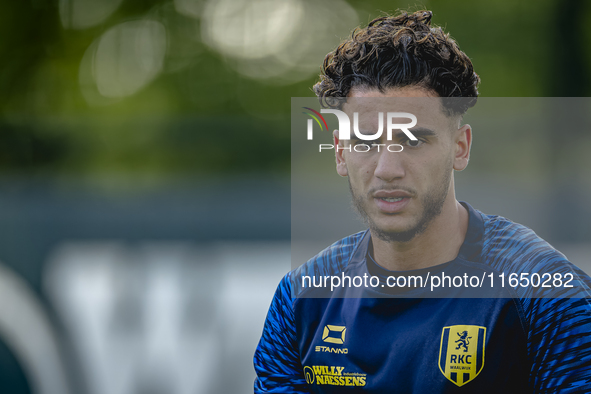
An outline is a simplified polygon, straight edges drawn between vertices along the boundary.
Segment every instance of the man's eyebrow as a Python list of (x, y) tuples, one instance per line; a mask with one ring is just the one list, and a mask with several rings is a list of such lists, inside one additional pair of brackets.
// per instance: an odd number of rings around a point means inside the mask
[[(423, 127), (415, 127), (408, 130), (414, 135), (421, 137), (435, 136), (437, 133), (430, 129)], [(407, 138), (406, 134), (400, 129), (394, 129), (393, 132), (393, 138), (397, 138), (399, 139), (403, 138)], [(375, 131), (368, 131), (361, 129), (360, 133), (364, 135), (372, 135), (376, 133)], [(354, 134), (351, 138), (357, 138)], [(386, 134), (385, 129), (382, 135)]]
[[(415, 127), (408, 130), (416, 137), (423, 137), (436, 136), (437, 134), (435, 131), (427, 128), (421, 127)], [(399, 130), (395, 133), (393, 133), (393, 137), (400, 138), (407, 138), (406, 134), (401, 130)]]

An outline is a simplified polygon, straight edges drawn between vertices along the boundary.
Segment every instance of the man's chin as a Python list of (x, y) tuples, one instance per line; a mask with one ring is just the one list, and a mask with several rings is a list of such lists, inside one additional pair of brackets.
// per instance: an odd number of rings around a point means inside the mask
[(425, 230), (420, 226), (408, 227), (404, 229), (388, 227), (389, 228), (380, 227), (375, 225), (375, 223), (370, 223), (371, 234), (383, 241), (390, 242), (408, 242), (415, 238), (419, 234)]

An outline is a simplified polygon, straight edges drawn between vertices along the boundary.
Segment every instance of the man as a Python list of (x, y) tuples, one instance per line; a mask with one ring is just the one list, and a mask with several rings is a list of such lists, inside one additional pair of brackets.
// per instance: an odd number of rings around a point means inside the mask
[[(497, 216), (486, 215), (455, 199), (453, 171), (467, 167), (473, 133), (469, 125), (461, 125), (462, 115), (476, 103), (478, 78), (469, 59), (448, 35), (430, 25), (431, 13), (425, 11), (375, 19), (326, 57), (320, 81), (314, 90), (326, 107), (339, 108), (351, 118), (358, 114), (360, 134), (343, 141), (334, 131), (337, 173), (348, 178), (354, 204), (369, 226), (369, 230), (342, 239), (284, 277), (275, 294), (255, 357), (255, 393), (339, 393), (343, 392), (450, 393), (463, 392), (486, 393), (591, 393), (591, 304), (588, 298), (591, 280), (530, 229)], [(385, 114), (392, 108), (400, 115), (413, 114), (418, 121), (409, 133), (382, 134), (373, 141), (367, 139), (381, 128), (376, 113)], [(393, 141), (404, 149), (392, 153), (382, 147)], [(351, 284), (351, 278), (364, 278), (363, 284)], [(339, 286), (331, 286), (332, 278), (339, 278)], [(350, 149), (364, 143), (368, 149)], [(512, 279), (511, 285), (497, 281)]]

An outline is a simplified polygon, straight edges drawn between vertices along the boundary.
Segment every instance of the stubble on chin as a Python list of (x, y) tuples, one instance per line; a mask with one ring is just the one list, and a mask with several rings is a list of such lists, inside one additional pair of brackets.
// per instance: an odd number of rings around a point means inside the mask
[[(375, 222), (367, 213), (364, 206), (364, 199), (354, 192), (349, 178), (348, 177), (349, 188), (351, 193), (353, 206), (363, 221), (370, 229), (373, 235), (386, 242), (408, 242), (418, 235), (424, 232), (431, 221), (441, 214), (444, 204), (448, 194), (451, 177), (451, 171), (446, 171), (444, 179), (437, 188), (427, 195), (419, 198), (420, 203), (422, 210), (419, 217), (414, 224), (410, 225), (407, 229), (399, 231), (390, 231), (379, 227)], [(367, 200), (371, 199), (371, 193), (368, 193)]]

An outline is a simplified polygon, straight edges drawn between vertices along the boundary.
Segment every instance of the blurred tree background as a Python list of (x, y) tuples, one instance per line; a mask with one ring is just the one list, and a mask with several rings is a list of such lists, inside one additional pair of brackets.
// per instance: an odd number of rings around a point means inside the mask
[(430, 1), (418, 6), (402, 2), (343, 0), (314, 1), (304, 0), (28, 0), (0, 2), (0, 173), (7, 174), (89, 177), (115, 175), (153, 182), (172, 176), (262, 173), (289, 175), (289, 97), (310, 97), (324, 56), (358, 24), (364, 24), (385, 11), (427, 8), (434, 11), (433, 22), (448, 29), (470, 56), (483, 82), (480, 89), (482, 96), (586, 96), (591, 90), (586, 70), (591, 69), (591, 33), (584, 27), (590, 18), (589, 3), (573, 1), (502, 1), (479, 3), (462, 0)]

